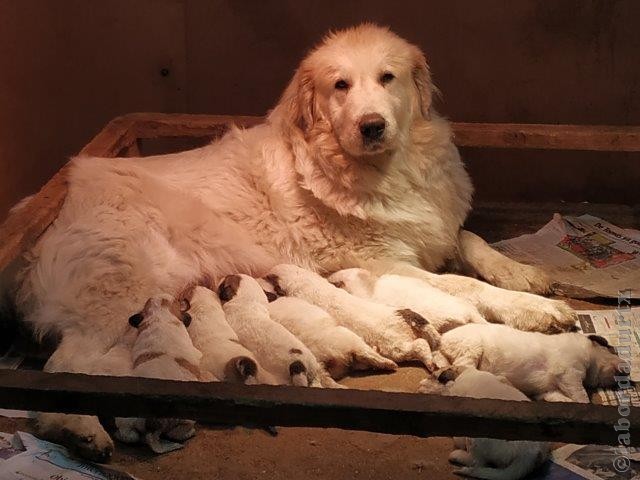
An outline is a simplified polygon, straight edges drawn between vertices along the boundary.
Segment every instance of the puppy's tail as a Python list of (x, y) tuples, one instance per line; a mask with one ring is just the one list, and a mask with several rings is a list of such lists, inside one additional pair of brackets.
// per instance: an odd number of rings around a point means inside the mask
[(524, 454), (515, 458), (513, 462), (505, 468), (497, 468), (476, 466), (470, 467), (461, 467), (454, 470), (453, 473), (467, 477), (472, 477), (484, 480), (519, 480), (524, 478), (538, 466), (542, 462), (539, 455)]

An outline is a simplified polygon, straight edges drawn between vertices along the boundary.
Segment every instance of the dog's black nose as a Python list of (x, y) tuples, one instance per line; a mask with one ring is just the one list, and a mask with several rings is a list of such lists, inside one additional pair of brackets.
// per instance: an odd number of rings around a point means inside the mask
[(360, 132), (365, 140), (379, 140), (383, 136), (386, 125), (386, 122), (380, 114), (374, 113), (365, 115), (360, 119), (359, 126)]

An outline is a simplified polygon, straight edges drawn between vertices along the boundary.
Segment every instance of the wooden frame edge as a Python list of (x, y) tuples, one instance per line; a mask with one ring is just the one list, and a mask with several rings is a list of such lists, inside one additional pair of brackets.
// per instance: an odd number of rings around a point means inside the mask
[[(617, 407), (586, 404), (573, 404), (549, 402), (522, 402), (375, 391), (326, 389), (260, 385), (250, 386), (228, 383), (183, 382), (142, 378), (93, 376), (80, 374), (3, 370), (0, 374), (0, 397), (4, 408), (99, 415), (104, 416), (185, 418), (228, 425), (275, 426), (334, 428), (423, 437), (440, 436), (463, 436), (578, 443), (619, 445), (617, 425), (620, 417)], [(631, 445), (640, 446), (640, 407), (630, 407), (628, 420)]]

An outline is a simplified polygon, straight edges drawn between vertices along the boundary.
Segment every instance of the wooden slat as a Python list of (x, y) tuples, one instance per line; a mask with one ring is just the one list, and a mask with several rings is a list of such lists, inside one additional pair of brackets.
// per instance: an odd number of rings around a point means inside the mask
[[(435, 436), (466, 436), (555, 441), (587, 444), (592, 443), (618, 445), (618, 432), (614, 428), (620, 417), (617, 408), (593, 405), (537, 402), (521, 402), (445, 397), (429, 395), (352, 390), (336, 390), (262, 385), (252, 386), (224, 383), (179, 382), (140, 378), (100, 377), (76, 374), (2, 370), (0, 374), (0, 408), (120, 416), (163, 417), (189, 418), (202, 421), (233, 425), (328, 427), (424, 437)], [(628, 415), (632, 445), (640, 445), (640, 408), (633, 407)]]
[[(456, 144), (460, 146), (510, 148), (564, 149), (606, 151), (640, 151), (640, 127), (509, 124), (452, 123)], [(114, 157), (131, 148), (139, 138), (147, 138), (185, 136), (221, 136), (232, 122), (247, 128), (261, 122), (263, 117), (146, 113), (134, 113), (115, 118), (82, 150), (81, 154), (105, 157)], [(67, 187), (66, 181), (67, 169), (66, 165), (42, 188), (20, 212), (11, 214), (0, 227), (0, 271), (4, 270), (8, 264), (33, 245), (36, 240), (56, 218), (66, 195)]]
[(128, 115), (134, 122), (135, 133), (140, 138), (176, 137), (185, 136), (196, 137), (209, 136), (217, 138), (223, 135), (231, 124), (247, 128), (258, 124), (263, 121), (264, 117), (249, 116), (208, 115), (190, 114), (140, 113), (136, 113)]
[(457, 146), (529, 149), (575, 150), (592, 151), (625, 152), (640, 152), (640, 126), (593, 126), (571, 125), (519, 124), (459, 123), (452, 123), (455, 136), (454, 140)]

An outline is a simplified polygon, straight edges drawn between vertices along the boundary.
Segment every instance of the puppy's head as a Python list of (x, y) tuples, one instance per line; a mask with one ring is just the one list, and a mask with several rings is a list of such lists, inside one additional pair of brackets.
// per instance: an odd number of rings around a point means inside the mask
[(614, 377), (626, 374), (623, 371), (625, 363), (616, 353), (615, 348), (611, 346), (605, 338), (597, 335), (589, 335), (588, 338), (590, 342), (590, 362), (585, 381), (586, 386), (595, 388), (598, 387), (609, 388), (615, 386), (616, 382)]
[(344, 290), (354, 295), (366, 298), (370, 297), (373, 294), (376, 278), (371, 272), (361, 268), (350, 268), (335, 272), (326, 279), (335, 286)]
[(189, 303), (185, 298), (177, 301), (170, 296), (166, 295), (158, 295), (148, 299), (141, 311), (129, 317), (129, 324), (135, 328), (139, 328), (147, 321), (153, 318), (171, 321), (178, 320), (187, 328), (190, 324), (192, 319), (188, 311), (190, 307)]
[(266, 295), (258, 281), (251, 276), (239, 274), (229, 275), (223, 279), (218, 288), (218, 294), (220, 299), (223, 304), (233, 300), (246, 301), (254, 301), (266, 304), (268, 300)]
[(335, 139), (344, 152), (354, 158), (371, 157), (396, 150), (408, 135), (411, 123), (417, 120), (430, 120), (432, 110), (431, 103), (434, 89), (424, 55), (419, 49), (385, 28), (370, 24), (365, 24), (349, 29), (331, 33), (304, 59), (270, 118), (282, 117), (292, 126), (302, 131), (306, 137), (327, 144), (328, 137)]

